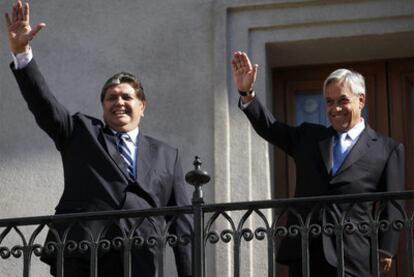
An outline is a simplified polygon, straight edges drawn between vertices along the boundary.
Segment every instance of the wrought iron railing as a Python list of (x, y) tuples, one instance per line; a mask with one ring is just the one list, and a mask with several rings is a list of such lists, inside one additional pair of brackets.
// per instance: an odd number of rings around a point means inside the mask
[[(380, 276), (379, 261), (379, 239), (384, 232), (400, 232), (406, 249), (399, 249), (406, 261), (406, 268), (401, 270), (414, 277), (413, 252), (414, 248), (413, 241), (414, 216), (411, 201), (414, 197), (414, 191), (378, 193), (367, 193), (355, 195), (339, 195), (218, 204), (204, 204), (201, 187), (211, 179), (201, 168), (198, 158), (195, 162), (195, 169), (186, 175), (186, 180), (195, 187), (192, 206), (182, 207), (170, 207), (144, 210), (110, 211), (20, 218), (0, 219), (0, 262), (13, 258), (21, 258), (23, 262), (23, 277), (30, 277), (32, 260), (47, 254), (55, 254), (57, 276), (64, 276), (65, 257), (77, 251), (87, 256), (90, 263), (90, 276), (97, 277), (99, 254), (114, 250), (122, 252), (123, 259), (124, 277), (131, 276), (131, 252), (136, 249), (145, 248), (150, 249), (154, 252), (159, 266), (158, 277), (171, 276), (164, 270), (166, 246), (176, 247), (192, 243), (193, 259), (193, 277), (206, 277), (206, 249), (221, 243), (232, 243), (232, 273), (227, 276), (241, 277), (242, 253), (243, 242), (257, 241), (265, 244), (263, 256), (267, 258), (267, 271), (263, 276), (277, 276), (276, 263), (279, 242), (287, 238), (299, 239), (301, 247), (300, 255), (304, 277), (309, 276), (309, 247), (311, 239), (323, 236), (332, 237), (336, 244), (337, 268), (337, 276), (344, 276), (346, 265), (344, 257), (344, 236), (362, 235), (370, 239), (370, 253), (373, 276)], [(184, 215), (193, 215), (194, 233), (178, 237), (168, 233), (169, 225)], [(161, 231), (145, 236), (137, 233), (143, 221), (152, 218), (166, 218), (171, 218)], [(129, 230), (120, 232), (116, 237), (108, 237), (108, 230), (122, 219), (136, 218)], [(72, 240), (70, 235), (73, 228), (83, 228), (90, 234), (89, 239), (80, 240)], [(48, 229), (54, 236), (54, 240), (45, 245), (39, 241), (39, 234)], [(108, 222), (99, 230), (90, 230), (89, 224), (84, 223), (98, 220)], [(352, 216), (355, 209), (365, 210), (364, 220), (357, 220)], [(12, 246), (6, 245), (7, 238), (13, 234), (21, 241)], [(23, 230), (27, 226), (31, 226), (33, 230), (28, 233)], [(63, 232), (56, 227), (62, 225), (66, 227)], [(293, 219), (294, 224), (288, 223), (287, 218)]]

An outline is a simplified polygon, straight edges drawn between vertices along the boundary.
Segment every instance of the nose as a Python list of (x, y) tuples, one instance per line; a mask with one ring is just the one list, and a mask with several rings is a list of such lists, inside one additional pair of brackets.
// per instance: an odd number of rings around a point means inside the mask
[(114, 104), (119, 105), (123, 105), (124, 103), (124, 99), (121, 97), (119, 97), (116, 99), (116, 103)]
[(338, 113), (339, 112), (342, 110), (342, 106), (340, 105), (335, 105), (335, 109)]

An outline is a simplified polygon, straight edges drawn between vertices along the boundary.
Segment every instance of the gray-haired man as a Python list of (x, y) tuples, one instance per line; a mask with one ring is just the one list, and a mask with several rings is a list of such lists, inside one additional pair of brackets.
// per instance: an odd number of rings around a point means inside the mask
[[(258, 65), (252, 65), (245, 52), (235, 52), (232, 62), (234, 81), (240, 95), (240, 105), (258, 134), (290, 155), (296, 162), (296, 189), (295, 196), (310, 196), (372, 192), (399, 191), (404, 190), (404, 148), (402, 144), (371, 129), (361, 116), (366, 100), (364, 79), (360, 74), (346, 69), (340, 69), (331, 73), (324, 83), (324, 95), (326, 102), (327, 113), (331, 126), (327, 127), (316, 124), (305, 123), (296, 127), (290, 126), (276, 120), (270, 112), (258, 101), (254, 89)], [(372, 276), (372, 267), (370, 263), (370, 239), (359, 232), (344, 237), (345, 276)], [(310, 240), (310, 264), (311, 276), (336, 276), (337, 261), (334, 237), (324, 236)], [(300, 238), (284, 238), (278, 253), (278, 261), (289, 265), (291, 277), (302, 277), (301, 262), (301, 249)], [(396, 253), (399, 237), (397, 232), (385, 232), (379, 236), (380, 265), (381, 271), (389, 271), (392, 263), (392, 256)], [(358, 222), (369, 221), (368, 213), (372, 210), (372, 202), (354, 206), (348, 217), (351, 221)], [(382, 213), (383, 217), (392, 221), (397, 217), (395, 209), (389, 206)], [(309, 213), (309, 207), (298, 210), (304, 217)], [(338, 212), (345, 213), (345, 208), (338, 204)], [(297, 224), (294, 218), (290, 216), (288, 224)]]

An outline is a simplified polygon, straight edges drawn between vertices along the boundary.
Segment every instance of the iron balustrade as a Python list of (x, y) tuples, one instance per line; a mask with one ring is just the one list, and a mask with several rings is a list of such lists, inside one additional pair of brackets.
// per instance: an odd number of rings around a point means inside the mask
[[(262, 241), (266, 244), (267, 268), (266, 276), (277, 276), (275, 266), (278, 253), (277, 247), (281, 240), (287, 238), (296, 238), (300, 240), (303, 272), (304, 277), (309, 276), (309, 245), (311, 238), (329, 236), (335, 238), (338, 261), (337, 272), (338, 277), (344, 276), (344, 236), (362, 235), (368, 237), (370, 241), (371, 264), (373, 265), (373, 276), (380, 276), (378, 246), (378, 239), (382, 232), (398, 232), (403, 234), (407, 267), (404, 271), (410, 276), (414, 277), (413, 252), (414, 248), (413, 241), (414, 215), (411, 201), (414, 197), (414, 191), (322, 196), (215, 204), (204, 204), (201, 187), (210, 180), (208, 174), (200, 169), (201, 164), (198, 157), (194, 163), (195, 169), (186, 175), (186, 180), (195, 187), (191, 206), (158, 208), (142, 210), (122, 210), (4, 219), (0, 219), (0, 257), (4, 260), (14, 257), (23, 259), (23, 277), (31, 277), (31, 266), (33, 257), (39, 257), (46, 253), (55, 253), (56, 257), (57, 276), (64, 276), (65, 257), (77, 251), (89, 256), (91, 277), (98, 277), (98, 263), (100, 254), (113, 250), (122, 252), (123, 258), (124, 277), (131, 277), (131, 253), (134, 249), (147, 248), (155, 252), (159, 268), (158, 277), (170, 276), (164, 270), (166, 246), (175, 247), (192, 243), (193, 255), (193, 277), (206, 277), (206, 248), (213, 247), (219, 243), (232, 243), (233, 266), (232, 275), (236, 277), (242, 276), (240, 269), (242, 262), (241, 254), (243, 242)], [(169, 226), (178, 218), (185, 215), (193, 215), (194, 233), (178, 237), (168, 232)], [(90, 239), (79, 241), (68, 239), (73, 228), (89, 228), (87, 223), (98, 220), (103, 220), (109, 223), (97, 232), (89, 231)], [(141, 236), (138, 231), (141, 224), (146, 220), (169, 217), (162, 230), (147, 236)], [(128, 230), (115, 237), (107, 237), (108, 230), (121, 220), (129, 218), (137, 219), (135, 224)], [(361, 221), (350, 220), (349, 216), (356, 207), (365, 207), (366, 203), (371, 203), (372, 209), (366, 211), (367, 220)], [(44, 245), (36, 241), (43, 230), (50, 230), (55, 236), (55, 241)], [(4, 245), (6, 240), (12, 233), (20, 239), (21, 243), (13, 246)], [(397, 216), (391, 221), (382, 216), (387, 207), (391, 207)], [(287, 225), (286, 220), (287, 216), (295, 218), (297, 223), (293, 225)], [(26, 226), (32, 226), (34, 230), (26, 236), (22, 230)], [(64, 232), (58, 232), (55, 226), (66, 225)], [(308, 213), (301, 213), (305, 204)], [(338, 215), (338, 206), (343, 207)]]

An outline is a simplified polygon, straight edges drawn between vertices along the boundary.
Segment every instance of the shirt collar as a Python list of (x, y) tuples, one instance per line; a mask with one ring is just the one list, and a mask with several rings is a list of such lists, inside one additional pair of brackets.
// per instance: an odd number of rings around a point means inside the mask
[[(128, 132), (126, 132), (126, 133), (134, 144), (136, 144), (138, 139), (139, 129), (138, 127)], [(116, 131), (111, 128), (108, 128), (114, 133), (112, 134), (115, 134), (120, 133)]]
[[(365, 122), (363, 118), (360, 119), (362, 120), (358, 123), (351, 129), (346, 132), (349, 138), (353, 141), (355, 141), (363, 131), (365, 128)], [(338, 132), (338, 134), (342, 134), (340, 133)]]

